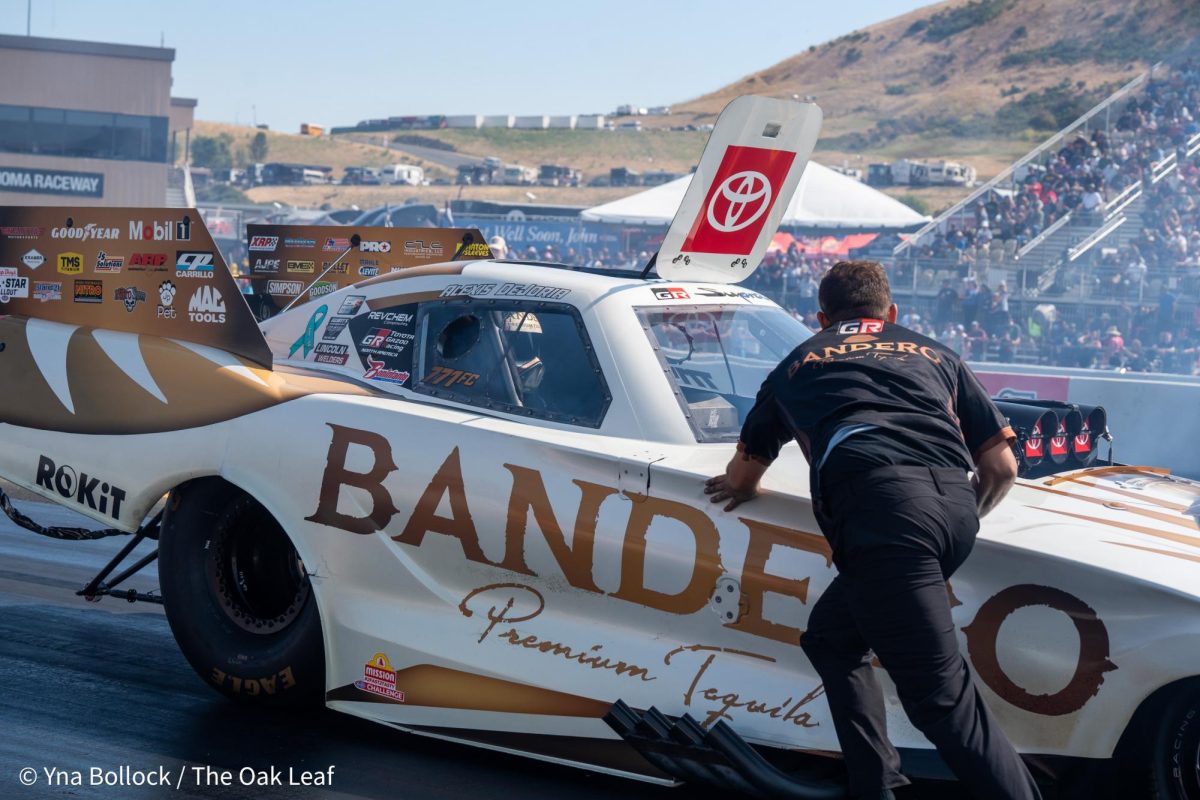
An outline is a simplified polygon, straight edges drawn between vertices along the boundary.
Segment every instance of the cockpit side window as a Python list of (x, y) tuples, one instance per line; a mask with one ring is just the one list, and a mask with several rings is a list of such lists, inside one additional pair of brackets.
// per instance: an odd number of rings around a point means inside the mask
[(466, 298), (450, 298), (421, 304), (418, 319), (420, 356), (414, 388), (417, 392), (498, 411), (593, 428), (600, 425), (611, 398), (585, 328), (576, 310), (569, 305), (546, 302), (482, 300)]

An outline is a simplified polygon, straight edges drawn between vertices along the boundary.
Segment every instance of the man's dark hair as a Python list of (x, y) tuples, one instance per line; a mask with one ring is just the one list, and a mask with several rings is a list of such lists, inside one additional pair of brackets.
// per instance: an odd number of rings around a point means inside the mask
[(862, 317), (883, 319), (892, 303), (892, 297), (884, 268), (878, 262), (864, 261), (840, 261), (834, 265), (821, 281), (819, 289), (819, 304), (822, 312), (833, 322)]

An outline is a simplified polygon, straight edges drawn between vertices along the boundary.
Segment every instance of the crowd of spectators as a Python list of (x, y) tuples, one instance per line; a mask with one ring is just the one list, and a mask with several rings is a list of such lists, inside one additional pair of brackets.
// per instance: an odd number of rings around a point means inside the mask
[(1159, 163), (1200, 131), (1200, 62), (1188, 61), (1173, 70), (1167, 77), (1151, 81), (1143, 92), (1126, 102), (1115, 123), (1112, 138), (1102, 129), (1074, 136), (1059, 149), (1048, 154), (1042, 163), (1025, 166), (1013, 191), (993, 191), (978, 200), (960, 221), (952, 222), (923, 241), (914, 253), (918, 258), (969, 261), (971, 252), (978, 247), (988, 247), (993, 241), (1013, 242), (1016, 248), (1025, 245), (1066, 214), (1074, 212), (1098, 220), (1107, 203), (1131, 185), (1147, 179)]

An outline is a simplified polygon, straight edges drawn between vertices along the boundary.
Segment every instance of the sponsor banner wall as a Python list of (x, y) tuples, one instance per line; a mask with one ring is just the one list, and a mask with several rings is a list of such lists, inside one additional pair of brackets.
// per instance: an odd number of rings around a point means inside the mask
[[(459, 228), (406, 228), (251, 224), (247, 226), (248, 272), (255, 294), (270, 298), (278, 310), (297, 297), (304, 302), (356, 283), (410, 267), (451, 261), (490, 258), (491, 254), (479, 230)], [(334, 261), (335, 266), (322, 276)]]
[(193, 209), (0, 206), (0, 314), (9, 314), (69, 324), (183, 340), (226, 350), (268, 367), (272, 364), (269, 348), (199, 214)]

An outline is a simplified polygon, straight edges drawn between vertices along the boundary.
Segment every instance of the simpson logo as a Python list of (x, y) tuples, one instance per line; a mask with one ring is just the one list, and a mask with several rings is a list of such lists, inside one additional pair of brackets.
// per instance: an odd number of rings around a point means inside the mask
[(322, 339), (329, 341), (336, 340), (341, 333), (346, 327), (351, 317), (343, 317), (335, 316), (330, 318), (326, 326)]
[(33, 298), (43, 302), (54, 301), (58, 301), (62, 299), (62, 282), (46, 282), (40, 281), (33, 284)]
[(0, 234), (8, 238), (19, 239), (38, 239), (43, 235), (44, 229), (40, 227), (16, 226), (0, 226)]
[(287, 296), (297, 296), (303, 291), (304, 285), (302, 281), (292, 281), (272, 280), (267, 283), (268, 293), (272, 295)]
[(82, 226), (64, 227), (56, 227), (51, 230), (51, 237), (57, 239), (70, 239), (83, 241), (115, 239), (119, 239), (119, 230), (115, 228), (105, 228), (89, 223)]
[(851, 320), (840, 323), (838, 328), (837, 333), (841, 335), (856, 334), (867, 334), (882, 333), (884, 324), (882, 320), (874, 319), (863, 319), (861, 320)]
[(57, 271), (63, 274), (74, 275), (82, 273), (83, 256), (80, 253), (72, 252), (65, 252), (57, 255)]
[(427, 245), (423, 240), (411, 240), (404, 243), (404, 254), (410, 256), (426, 259), (443, 257), (444, 253), (442, 242), (431, 242)]
[(360, 240), (359, 250), (362, 252), (383, 253), (388, 253), (392, 251), (391, 243), (386, 241), (370, 241)]
[(730, 145), (725, 152), (704, 202), (681, 247), (683, 251), (739, 255), (748, 253), (752, 250), (773, 205), (778, 200), (776, 187), (782, 186), (795, 158), (794, 152), (734, 145)]
[(40, 455), (35, 475), (36, 485), (87, 508), (119, 520), (122, 503), (126, 497), (126, 492), (116, 486), (89, 475), (65, 464), (60, 466), (47, 456)]
[(405, 702), (405, 692), (397, 690), (396, 672), (392, 669), (388, 657), (382, 653), (377, 653), (364, 667), (364, 678), (354, 682), (355, 687), (363, 691), (370, 693), (401, 703)]
[(317, 281), (311, 286), (309, 294), (313, 299), (330, 294), (337, 290), (337, 284), (329, 281)]
[(75, 280), (73, 283), (74, 302), (79, 303), (97, 304), (103, 302), (103, 282), (98, 280)]
[(287, 272), (292, 273), (310, 273), (314, 272), (315, 263), (310, 260), (287, 260)]
[(317, 343), (314, 351), (315, 355), (314, 360), (318, 363), (337, 365), (344, 365), (348, 362), (349, 356), (349, 348), (345, 345), (341, 345), (322, 343)]
[(190, 217), (185, 216), (180, 221), (154, 221), (148, 222), (135, 220), (131, 220), (129, 224), (129, 239), (135, 241), (190, 241), (190, 237), (192, 223)]
[(126, 311), (132, 313), (135, 309), (137, 303), (146, 301), (146, 293), (135, 287), (124, 287), (115, 289), (114, 298), (116, 301), (124, 303)]
[(385, 367), (385, 362), (367, 357), (366, 360), (368, 368), (365, 372), (363, 377), (368, 380), (373, 380), (401, 385), (407, 382), (410, 376), (409, 372), (390, 369)]
[(45, 262), (44, 256), (34, 248), (25, 254), (22, 258), (22, 263), (31, 270), (35, 270)]
[(173, 305), (173, 301), (177, 292), (175, 285), (170, 281), (163, 281), (158, 288), (159, 302), (156, 311), (156, 318), (175, 320), (177, 315)]
[(279, 271), (280, 259), (275, 259), (255, 258), (252, 268), (252, 272), (257, 273), (276, 273)]
[(6, 303), (13, 298), (28, 298), (29, 294), (29, 278), (25, 277), (8, 276), (0, 277), (0, 303)]
[(302, 238), (285, 238), (284, 242), (284, 246), (288, 248), (312, 248), (316, 246), (315, 240)]
[(329, 237), (323, 242), (322, 250), (327, 251), (348, 250), (351, 246), (349, 238), (341, 238)]
[(213, 261), (213, 253), (196, 251), (176, 251), (176, 278), (198, 278), (209, 279), (213, 278), (215, 273)]
[(167, 254), (159, 253), (133, 253), (129, 259), (129, 265), (132, 272), (134, 267), (161, 267), (166, 265)]
[(655, 298), (661, 300), (681, 300), (691, 299), (689, 294), (685, 289), (674, 287), (666, 287), (664, 288), (652, 288)]
[(365, 300), (365, 295), (351, 295), (344, 298), (343, 302), (337, 313), (340, 315), (355, 315)]
[(121, 272), (124, 264), (124, 257), (110, 257), (102, 250), (98, 252), (94, 270), (98, 273), (102, 273), (117, 274)]
[(257, 235), (251, 237), (248, 249), (250, 251), (259, 251), (272, 252), (276, 250), (279, 240), (279, 236), (267, 236)]
[(226, 307), (219, 289), (204, 284), (196, 290), (189, 301), (188, 309), (189, 319), (193, 322), (212, 324), (223, 324), (226, 320)]

